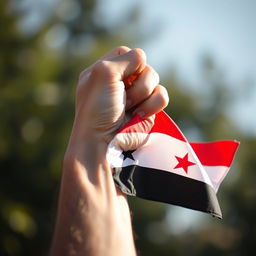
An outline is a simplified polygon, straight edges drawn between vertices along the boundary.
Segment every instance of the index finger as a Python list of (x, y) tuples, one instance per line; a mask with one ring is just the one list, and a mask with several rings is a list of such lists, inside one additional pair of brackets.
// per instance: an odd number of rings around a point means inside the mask
[(90, 77), (95, 80), (99, 82), (103, 83), (109, 82), (110, 84), (122, 81), (127, 78), (133, 75), (137, 76), (145, 69), (146, 65), (146, 57), (145, 53), (142, 49), (136, 48), (121, 55), (105, 60), (100, 61), (93, 66)]
[(94, 65), (103, 60), (108, 60), (112, 59), (112, 58), (123, 54), (131, 50), (129, 47), (125, 46), (120, 46), (112, 50), (105, 55), (103, 56), (90, 66), (81, 72), (79, 79), (81, 79), (90, 72), (91, 72), (91, 70), (94, 66)]

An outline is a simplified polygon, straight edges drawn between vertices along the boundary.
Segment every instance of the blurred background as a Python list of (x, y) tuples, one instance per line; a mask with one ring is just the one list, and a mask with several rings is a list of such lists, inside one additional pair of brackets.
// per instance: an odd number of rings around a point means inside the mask
[(256, 251), (256, 115), (256, 2), (252, 0), (221, 0), (211, 1), (199, 0), (187, 1), (162, 0), (154, 1), (118, 0), (0, 0), (0, 7), (0, 219), (0, 255), (47, 255), (53, 228), (63, 155), (71, 128), (74, 111), (74, 92), (79, 73), (103, 54), (117, 46), (124, 45), (143, 48), (148, 56), (148, 62), (160, 73), (161, 83), (169, 90), (170, 102), (167, 111), (179, 126), (189, 140), (206, 141), (225, 139), (238, 139), (241, 143), (235, 162), (218, 192), (218, 197), (223, 213), (223, 221), (204, 214), (181, 208), (134, 198), (129, 199), (132, 210), (137, 247), (141, 256), (194, 255), (200, 256), (223, 255), (253, 255)]

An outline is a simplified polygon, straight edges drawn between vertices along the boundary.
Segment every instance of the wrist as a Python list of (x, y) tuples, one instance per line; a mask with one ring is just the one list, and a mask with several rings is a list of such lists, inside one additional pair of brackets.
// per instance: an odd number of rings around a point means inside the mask
[(108, 145), (103, 139), (88, 131), (83, 131), (83, 135), (75, 130), (74, 130), (71, 135), (66, 152), (64, 158), (64, 169), (71, 169), (75, 168), (79, 164), (87, 167), (85, 168), (89, 170), (91, 169), (95, 169), (96, 165), (100, 163), (105, 162), (107, 149)]

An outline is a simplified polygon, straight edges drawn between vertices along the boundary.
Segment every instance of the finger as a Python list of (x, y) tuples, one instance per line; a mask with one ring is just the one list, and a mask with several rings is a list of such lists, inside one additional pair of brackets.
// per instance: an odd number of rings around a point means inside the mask
[(94, 65), (91, 71), (91, 76), (98, 81), (96, 82), (102, 82), (107, 83), (105, 82), (114, 83), (119, 82), (128, 77), (132, 75), (140, 74), (144, 69), (146, 65), (146, 56), (143, 50), (139, 49), (134, 49), (125, 53), (107, 60), (100, 61)]
[(146, 118), (152, 115), (157, 113), (163, 109), (167, 106), (169, 101), (169, 97), (167, 91), (164, 86), (158, 85), (154, 90), (150, 97), (147, 99), (134, 110), (133, 114), (137, 114), (142, 118)]
[(108, 60), (113, 58), (114, 57), (121, 55), (130, 51), (132, 49), (126, 46), (119, 46), (100, 58), (100, 60)]
[(98, 60), (90, 66), (81, 72), (80, 77), (79, 75), (79, 79), (83, 79), (83, 77), (87, 75), (90, 72), (94, 65), (100, 61), (105, 60), (112, 59), (112, 58), (123, 54), (131, 50), (129, 47), (125, 46), (120, 46), (112, 50), (105, 55), (103, 56)]
[(127, 100), (126, 109), (127, 110), (131, 108), (145, 100), (151, 95), (155, 88), (159, 83), (159, 77), (157, 73), (151, 66), (147, 65), (140, 75), (138, 77), (133, 83), (126, 91), (126, 96)]

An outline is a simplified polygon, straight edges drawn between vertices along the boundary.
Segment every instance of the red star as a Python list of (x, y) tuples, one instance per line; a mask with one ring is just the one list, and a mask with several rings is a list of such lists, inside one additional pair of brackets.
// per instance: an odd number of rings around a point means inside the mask
[(183, 158), (176, 156), (175, 156), (178, 161), (178, 164), (173, 168), (175, 169), (179, 168), (183, 168), (186, 173), (188, 173), (188, 167), (192, 165), (197, 165), (194, 163), (189, 161), (188, 158), (188, 152)]

